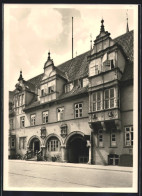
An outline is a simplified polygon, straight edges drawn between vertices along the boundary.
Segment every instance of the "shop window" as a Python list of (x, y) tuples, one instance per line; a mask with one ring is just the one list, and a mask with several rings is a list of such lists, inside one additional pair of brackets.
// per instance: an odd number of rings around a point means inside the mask
[(24, 128), (25, 126), (25, 117), (23, 116), (24, 117), (20, 117), (20, 128)]
[(48, 111), (46, 111), (42, 113), (43, 115), (43, 124), (49, 123), (48, 122)]
[(97, 111), (101, 110), (101, 92), (95, 92), (97, 93), (93, 93), (93, 111)]
[(61, 107), (57, 109), (57, 115), (58, 121), (60, 121), (64, 119), (64, 107)]
[(13, 130), (14, 128), (14, 126), (13, 119), (10, 119), (10, 130)]
[(98, 147), (103, 147), (103, 130), (99, 130), (98, 133)]
[(82, 111), (83, 104), (81, 103), (77, 103), (79, 104), (75, 104), (75, 118), (79, 118), (83, 116), (82, 115), (83, 109)]
[(105, 108), (105, 109), (112, 108), (114, 108), (114, 98), (115, 100), (114, 93), (114, 88), (110, 88), (112, 89), (106, 89), (104, 93), (104, 100), (105, 104), (104, 102)]
[(33, 114), (31, 116), (31, 126), (34, 126), (35, 124), (35, 120), (36, 116), (37, 115)]
[(119, 155), (115, 154), (109, 154), (108, 157), (108, 164), (111, 165), (118, 165), (119, 163)]
[(111, 131), (111, 147), (115, 147), (116, 145), (116, 135), (115, 131)]
[(52, 152), (56, 151), (59, 151), (60, 149), (60, 143), (58, 139), (56, 138), (52, 138), (48, 143), (48, 151), (52, 151), (50, 152), (54, 151)]
[(131, 126), (127, 127), (125, 127), (125, 146), (133, 146), (133, 127)]
[(26, 149), (26, 137), (20, 137), (19, 140), (19, 149)]

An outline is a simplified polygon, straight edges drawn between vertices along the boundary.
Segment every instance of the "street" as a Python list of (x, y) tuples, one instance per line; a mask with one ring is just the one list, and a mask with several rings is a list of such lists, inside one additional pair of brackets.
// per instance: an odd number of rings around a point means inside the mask
[(29, 188), (39, 188), (37, 187), (44, 188), (58, 188), (62, 187), (69, 188), (67, 187), (74, 188), (94, 188), (92, 187), (99, 188), (116, 188), (123, 187), (127, 188), (132, 186), (132, 177), (133, 173), (129, 171), (122, 171), (103, 169), (95, 169), (90, 166), (84, 167), (84, 166), (79, 168), (79, 165), (74, 166), (76, 167), (71, 166), (66, 163), (64, 166), (61, 164), (57, 165), (50, 163), (51, 164), (44, 162), (22, 161), (17, 161), (11, 160), (13, 161), (9, 161), (8, 184), (9, 187)]

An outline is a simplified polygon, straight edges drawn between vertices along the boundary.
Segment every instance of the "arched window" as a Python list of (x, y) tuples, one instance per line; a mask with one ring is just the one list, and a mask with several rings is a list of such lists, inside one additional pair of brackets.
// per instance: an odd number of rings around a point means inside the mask
[(60, 144), (61, 146), (59, 139), (55, 137), (53, 137), (49, 139), (47, 143), (48, 152), (49, 151), (51, 152), (60, 151)]

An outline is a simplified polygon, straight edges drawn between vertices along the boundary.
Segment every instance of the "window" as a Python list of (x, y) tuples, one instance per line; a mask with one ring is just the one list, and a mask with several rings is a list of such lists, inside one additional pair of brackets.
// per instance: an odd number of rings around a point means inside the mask
[(41, 92), (41, 96), (44, 96), (44, 89), (42, 89)]
[(66, 84), (65, 87), (65, 93), (70, 92), (73, 88), (73, 84), (71, 82), (70, 84)]
[(101, 92), (95, 92), (97, 93), (93, 93), (93, 111), (96, 111), (101, 110)]
[(48, 111), (44, 111), (46, 112), (43, 112), (43, 124), (49, 123), (48, 122)]
[(10, 119), (10, 130), (13, 130), (14, 126), (13, 123), (13, 119)]
[(96, 76), (99, 72), (98, 67), (98, 65), (95, 65), (95, 74)]
[(81, 103), (77, 103), (79, 104), (75, 104), (75, 118), (83, 117), (82, 116), (82, 108), (83, 104)]
[(109, 154), (108, 157), (108, 164), (111, 165), (118, 165), (119, 163), (119, 155), (115, 154)]
[(56, 138), (52, 138), (48, 143), (48, 151), (59, 151), (60, 149), (60, 143), (58, 139)]
[(15, 143), (16, 137), (15, 136), (11, 136), (10, 140), (10, 144), (11, 148), (15, 148)]
[(24, 94), (22, 94), (21, 106), (22, 105), (24, 104)]
[(64, 107), (61, 107), (57, 109), (57, 115), (58, 121), (60, 121), (64, 119)]
[(86, 87), (88, 84), (89, 83), (88, 78), (84, 78), (83, 81), (83, 87)]
[(105, 90), (104, 94), (105, 104), (104, 102), (105, 108), (106, 109), (115, 107), (114, 106), (114, 88), (109, 89)]
[(20, 137), (19, 140), (19, 149), (26, 149), (26, 137)]
[(50, 86), (48, 89), (49, 94), (50, 93), (54, 92), (54, 86)]
[(98, 133), (98, 145), (99, 147), (103, 147), (103, 130), (99, 130)]
[(111, 147), (115, 147), (116, 145), (116, 135), (115, 131), (112, 131), (111, 134)]
[(36, 115), (34, 114), (32, 115), (31, 116), (31, 126), (34, 126), (35, 124), (35, 119)]
[(25, 117), (23, 116), (24, 117), (20, 117), (20, 127), (23, 128), (25, 127)]
[(125, 146), (133, 146), (133, 127), (131, 126), (129, 127), (125, 127)]
[(112, 60), (110, 60), (110, 69), (114, 69), (114, 61)]

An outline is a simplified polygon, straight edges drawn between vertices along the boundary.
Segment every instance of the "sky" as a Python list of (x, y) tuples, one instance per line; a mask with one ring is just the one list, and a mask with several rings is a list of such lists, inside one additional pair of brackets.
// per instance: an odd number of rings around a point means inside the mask
[(74, 32), (73, 30), (74, 44), (74, 57), (90, 50), (90, 39), (94, 41), (96, 37), (100, 32), (101, 20), (103, 17), (104, 21), (105, 30), (111, 33), (111, 39), (126, 33), (127, 14), (128, 16), (129, 30), (133, 30), (135, 22), (134, 17), (134, 5), (123, 6), (119, 5), (115, 6), (111, 5), (57, 5), (15, 4), (9, 4), (4, 6), (4, 66), (7, 68), (7, 77), (8, 81), (7, 88), (14, 91), (21, 69), (23, 74), (23, 78), (27, 80), (44, 72), (43, 68), (48, 56), (49, 50), (55, 66), (56, 66), (72, 58), (72, 17), (74, 18), (73, 22)]

